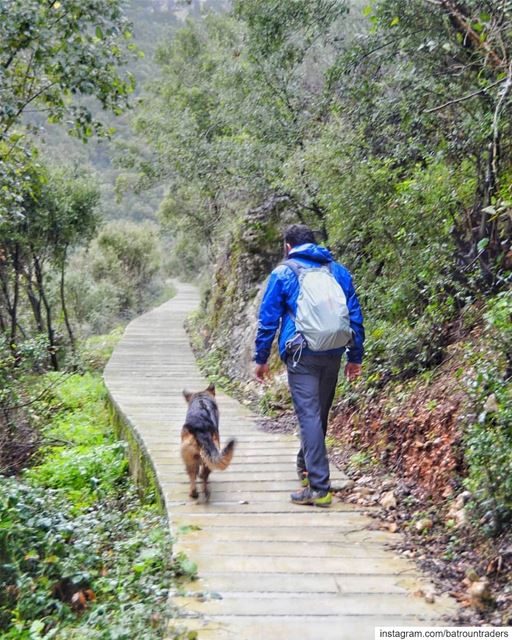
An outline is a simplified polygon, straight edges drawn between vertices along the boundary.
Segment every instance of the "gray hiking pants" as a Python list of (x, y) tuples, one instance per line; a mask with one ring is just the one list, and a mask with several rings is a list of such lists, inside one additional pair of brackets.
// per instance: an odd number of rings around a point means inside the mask
[(287, 358), (288, 380), (294, 407), (299, 423), (301, 442), (301, 447), (297, 456), (297, 468), (307, 470), (310, 485), (313, 490), (324, 492), (330, 490), (329, 467), (325, 443), (329, 411), (332, 405), (341, 362), (341, 355), (332, 355), (302, 354), (298, 362), (294, 363), (292, 357)]

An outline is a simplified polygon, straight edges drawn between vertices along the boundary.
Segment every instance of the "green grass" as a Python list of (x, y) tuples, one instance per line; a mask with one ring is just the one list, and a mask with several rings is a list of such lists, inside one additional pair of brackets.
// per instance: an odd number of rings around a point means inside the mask
[(103, 369), (107, 363), (111, 355), (114, 348), (123, 335), (124, 327), (119, 326), (108, 334), (104, 335), (90, 337), (81, 344), (79, 351), (79, 360), (81, 366), (90, 371), (98, 371)]
[[(119, 485), (125, 482), (127, 463), (124, 454), (125, 444), (115, 440), (109, 420), (106, 402), (106, 391), (99, 375), (91, 373), (71, 375), (52, 390), (52, 395), (42, 408), (48, 414), (54, 413), (51, 420), (42, 430), (45, 439), (52, 444), (43, 448), (41, 462), (26, 472), (25, 477), (31, 485), (52, 489), (59, 489), (77, 508), (85, 508), (101, 497), (115, 493)], [(43, 384), (54, 383), (57, 374), (46, 374)]]

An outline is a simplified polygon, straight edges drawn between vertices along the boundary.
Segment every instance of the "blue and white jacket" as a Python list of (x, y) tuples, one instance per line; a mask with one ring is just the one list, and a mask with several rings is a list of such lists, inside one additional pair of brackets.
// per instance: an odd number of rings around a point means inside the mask
[[(279, 343), (280, 356), (284, 361), (286, 354), (286, 343), (296, 332), (295, 323), (292, 317), (296, 315), (299, 290), (299, 281), (289, 266), (281, 264), (270, 275), (260, 308), (254, 360), (258, 364), (265, 364), (269, 357), (273, 340), (280, 326)], [(305, 266), (314, 267), (323, 264), (332, 263), (332, 274), (345, 292), (351, 327), (354, 332), (353, 344), (346, 348), (348, 362), (361, 364), (363, 356), (363, 345), (365, 337), (362, 312), (354, 288), (350, 272), (342, 265), (334, 261), (330, 251), (311, 242), (292, 248), (287, 258), (296, 260)], [(320, 354), (344, 353), (345, 348), (316, 353)]]

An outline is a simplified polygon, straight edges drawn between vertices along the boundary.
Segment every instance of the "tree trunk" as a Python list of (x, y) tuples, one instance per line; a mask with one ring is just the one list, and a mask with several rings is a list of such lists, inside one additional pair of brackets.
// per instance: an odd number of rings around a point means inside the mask
[(52, 321), (52, 317), (51, 308), (45, 293), (43, 268), (38, 257), (32, 249), (36, 279), (39, 294), (46, 313), (46, 324), (49, 343), (49, 355), (52, 368), (56, 371), (59, 371), (59, 366), (56, 351), (55, 336)]
[(17, 313), (19, 300), (20, 278), (20, 263), (19, 259), (20, 249), (18, 242), (16, 244), (13, 257), (14, 279), (14, 286), (12, 302), (11, 327), (10, 334), (10, 340), (11, 348), (15, 348), (17, 329), (18, 324)]
[(12, 315), (12, 307), (9, 288), (9, 278), (6, 272), (5, 268), (0, 269), (0, 278), (1, 290), (3, 298), (3, 306), (5, 309), (8, 318), (5, 319), (3, 332), (6, 337), (10, 336), (10, 331)]
[(60, 290), (61, 303), (65, 324), (67, 329), (70, 342), (71, 350), (74, 357), (76, 356), (76, 342), (69, 319), (65, 298), (65, 270), (67, 251), (67, 247), (65, 247), (61, 265)]
[[(10, 319), (3, 320), (4, 334), (8, 340), (11, 350), (15, 353), (15, 345), (17, 330), (19, 326), (18, 317), (19, 288), (20, 266), (20, 251), (19, 244), (15, 244), (14, 247), (5, 246), (5, 255), (9, 254), (11, 264), (7, 266), (7, 261), (4, 255), (3, 261), (4, 265), (0, 270), (0, 283), (2, 291), (5, 309)], [(14, 271), (14, 285), (10, 284), (11, 275), (10, 271)]]
[(31, 283), (27, 285), (27, 296), (29, 300), (32, 310), (37, 329), (39, 333), (44, 333), (45, 329), (43, 320), (41, 312), (41, 300), (37, 296), (34, 291)]
[(464, 39), (471, 47), (482, 55), (488, 65), (494, 68), (499, 68), (503, 66), (504, 60), (500, 57), (496, 51), (491, 48), (486, 40), (481, 38), (480, 34), (474, 30), (471, 21), (471, 17), (464, 14), (460, 7), (452, 0), (440, 0), (441, 5), (450, 18), (454, 28), (463, 35)]
[(6, 320), (4, 319), (3, 310), (0, 306), (0, 332), (5, 335), (7, 328)]

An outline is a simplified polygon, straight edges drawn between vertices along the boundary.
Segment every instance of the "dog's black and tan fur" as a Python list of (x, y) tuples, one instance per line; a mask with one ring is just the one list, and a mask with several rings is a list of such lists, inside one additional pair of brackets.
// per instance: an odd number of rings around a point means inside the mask
[(215, 400), (215, 386), (211, 383), (205, 390), (195, 393), (184, 390), (183, 394), (188, 404), (188, 409), (181, 435), (181, 453), (190, 481), (190, 497), (197, 498), (196, 480), (198, 475), (202, 481), (204, 494), (207, 499), (209, 498), (208, 480), (211, 470), (224, 470), (230, 463), (234, 452), (235, 440), (230, 440), (226, 446), (220, 452), (219, 428), (218, 430), (219, 416), (217, 404)]

